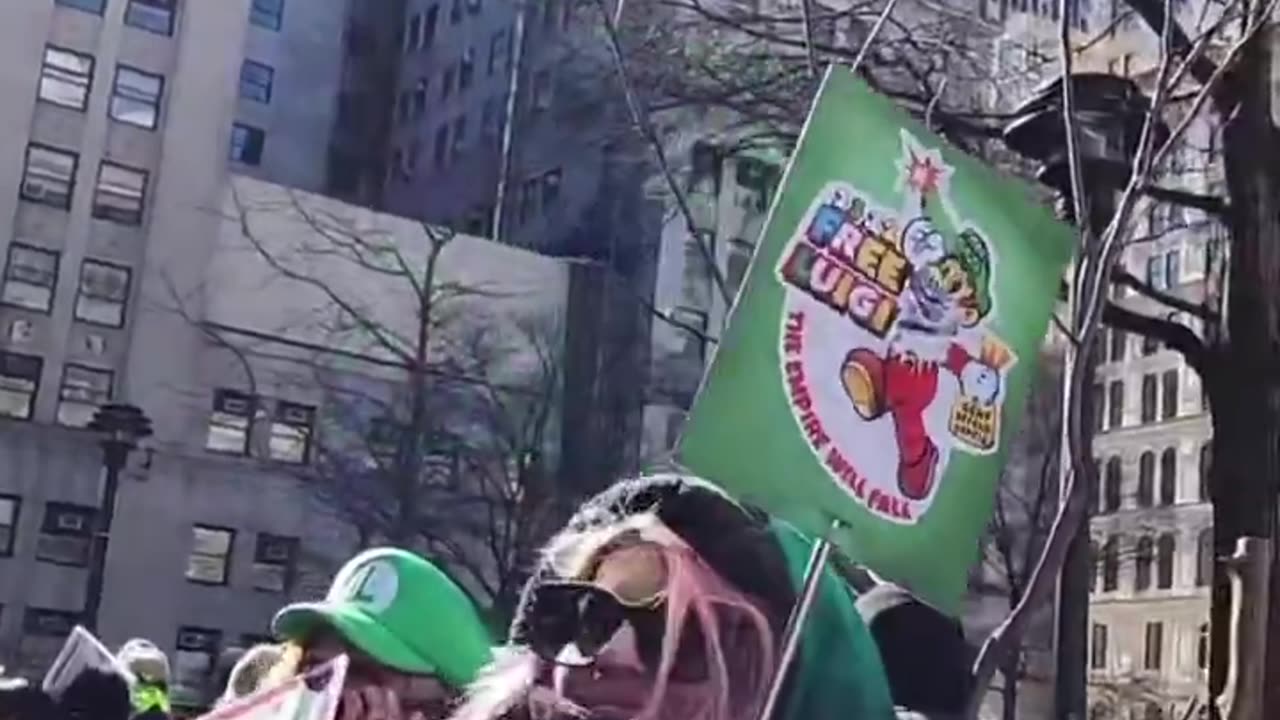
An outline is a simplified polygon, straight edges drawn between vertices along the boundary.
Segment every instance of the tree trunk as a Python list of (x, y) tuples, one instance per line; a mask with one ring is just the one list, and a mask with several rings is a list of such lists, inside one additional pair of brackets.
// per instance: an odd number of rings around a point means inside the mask
[[(1212, 407), (1214, 464), (1210, 479), (1216, 559), (1230, 557), (1240, 537), (1274, 538), (1276, 508), (1276, 481), (1280, 474), (1280, 372), (1280, 253), (1280, 223), (1276, 202), (1280, 188), (1280, 149), (1271, 117), (1271, 53), (1265, 31), (1242, 53), (1238, 66), (1226, 75), (1225, 93), (1237, 102), (1223, 128), (1224, 168), (1232, 207), (1228, 217), (1231, 241), (1225, 336), (1214, 351), (1205, 377)], [(1226, 680), (1229, 651), (1230, 584), (1220, 561), (1216, 561), (1212, 594), (1210, 696), (1220, 695)], [(1280, 717), (1280, 619), (1280, 609), (1272, 607), (1268, 627), (1267, 692), (1270, 697), (1265, 717)], [(1277, 579), (1273, 569), (1269, 582), (1274, 586)]]

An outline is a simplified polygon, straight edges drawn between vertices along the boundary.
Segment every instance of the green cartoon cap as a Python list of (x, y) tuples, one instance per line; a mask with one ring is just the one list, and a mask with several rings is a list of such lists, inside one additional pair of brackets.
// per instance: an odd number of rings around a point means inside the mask
[(991, 294), (990, 290), (991, 274), (991, 263), (989, 250), (984, 240), (970, 227), (955, 235), (949, 235), (945, 241), (945, 252), (956, 258), (968, 275), (974, 285), (979, 316), (984, 318), (991, 309)]
[(303, 641), (318, 628), (326, 626), (378, 662), (406, 673), (434, 675), (457, 688), (469, 684), (490, 659), (491, 637), (469, 597), (446, 574), (426, 560), (410, 552), (393, 548), (368, 549), (352, 559), (338, 573), (324, 602), (298, 603), (283, 608), (272, 621), (275, 634), (290, 641)]

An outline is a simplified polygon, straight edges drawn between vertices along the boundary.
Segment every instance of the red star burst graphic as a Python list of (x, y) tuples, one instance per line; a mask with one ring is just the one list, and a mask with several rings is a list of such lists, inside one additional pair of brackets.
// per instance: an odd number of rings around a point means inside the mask
[(938, 188), (942, 178), (943, 170), (940, 166), (936, 165), (931, 157), (919, 158), (913, 152), (908, 173), (908, 184), (919, 193), (924, 194), (935, 192)]

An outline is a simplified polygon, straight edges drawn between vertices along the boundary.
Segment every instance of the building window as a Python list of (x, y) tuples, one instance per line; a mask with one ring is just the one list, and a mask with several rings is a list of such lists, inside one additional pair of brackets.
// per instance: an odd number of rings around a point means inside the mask
[(455, 119), (453, 133), (453, 153), (455, 157), (461, 154), (465, 149), (467, 142), (467, 116), (464, 114)]
[(1208, 623), (1202, 623), (1198, 629), (1196, 652), (1196, 667), (1202, 670), (1208, 668), (1210, 634)]
[(273, 31), (280, 31), (282, 24), (285, 0), (252, 0), (250, 15), (251, 24)]
[(119, 64), (116, 72), (110, 104), (110, 117), (121, 122), (148, 129), (156, 129), (164, 86), (164, 77)]
[(1179, 374), (1177, 370), (1170, 370), (1163, 373), (1162, 378), (1162, 419), (1168, 420), (1177, 417), (1179, 406)]
[(421, 13), (414, 13), (405, 27), (402, 46), (403, 52), (407, 54), (414, 50), (419, 45), (422, 28), (423, 17)]
[(270, 431), (269, 450), (271, 459), (287, 463), (304, 464), (309, 460), (316, 408), (288, 402), (281, 401), (276, 403), (275, 412)]
[(558, 202), (561, 193), (562, 171), (558, 168), (545, 173), (542, 178), (542, 209), (545, 213), (555, 207)]
[(1089, 497), (1089, 510), (1091, 515), (1097, 515), (1101, 509), (1101, 479), (1100, 464), (1097, 458), (1091, 459)]
[(1119, 563), (1119, 541), (1117, 536), (1109, 536), (1104, 543), (1102, 553), (1102, 583), (1104, 592), (1116, 591), (1118, 585)]
[(1154, 503), (1154, 492), (1155, 458), (1154, 453), (1150, 451), (1142, 452), (1139, 461), (1139, 471), (1138, 488), (1136, 500), (1139, 508), (1150, 508)]
[(59, 259), (59, 253), (13, 242), (10, 246), (5, 271), (3, 290), (0, 294), (0, 300), (6, 304), (46, 313), (51, 310), (56, 287)]
[(539, 190), (539, 181), (535, 178), (530, 178), (521, 183), (519, 191), (517, 214), (519, 222), (524, 223), (534, 216), (538, 203), (537, 198)]
[(1124, 408), (1124, 382), (1117, 380), (1110, 383), (1108, 391), (1108, 424), (1109, 429), (1115, 429), (1123, 426)]
[(274, 70), (271, 66), (251, 60), (246, 59), (242, 64), (240, 73), (239, 90), (240, 96), (247, 99), (266, 104), (271, 101), (274, 76)]
[(1163, 635), (1163, 624), (1159, 622), (1147, 622), (1145, 629), (1144, 656), (1143, 668), (1147, 670), (1157, 671), (1161, 669), (1162, 663)]
[(92, 13), (99, 15), (103, 15), (106, 0), (55, 0), (55, 4), (80, 10)]
[(1170, 589), (1173, 585), (1174, 566), (1176, 549), (1176, 538), (1171, 532), (1161, 535), (1157, 544), (1157, 588), (1162, 589)]
[(42, 66), (38, 94), (40, 100), (53, 104), (82, 111), (86, 109), (91, 87), (95, 61), (93, 56), (53, 46), (46, 46)]
[(128, 268), (93, 260), (85, 260), (82, 264), (79, 287), (75, 309), (75, 318), (89, 323), (111, 327), (124, 327), (127, 305), (131, 282), (131, 272)]
[(249, 394), (227, 389), (217, 389), (214, 395), (212, 413), (210, 419), (206, 448), (216, 452), (244, 455), (247, 451), (250, 429), (256, 406), (255, 399)]
[(493, 138), (497, 136), (498, 121), (502, 111), (500, 102), (498, 98), (489, 98), (484, 101), (482, 110), (481, 133), (485, 138)]
[(1108, 643), (1108, 629), (1106, 625), (1095, 623), (1092, 626), (1090, 656), (1090, 665), (1092, 670), (1101, 670), (1105, 669), (1107, 665)]
[(1097, 578), (1099, 567), (1099, 559), (1100, 555), (1097, 543), (1094, 539), (1090, 539), (1088, 551), (1089, 573), (1089, 593), (1092, 594), (1096, 592), (1097, 588)]
[(1141, 394), (1141, 422), (1146, 423), (1154, 422), (1157, 415), (1157, 380), (1155, 375), (1148, 374), (1143, 376)]
[(1106, 396), (1103, 385), (1099, 383), (1094, 384), (1090, 398), (1090, 406), (1088, 409), (1092, 419), (1092, 425), (1095, 433), (1101, 433), (1105, 428), (1105, 404)]
[(26, 420), (31, 419), (39, 385), (43, 364), (42, 358), (10, 352), (0, 351), (0, 416)]
[(171, 698), (173, 704), (182, 707), (198, 707), (204, 704), (210, 679), (215, 667), (216, 658), (220, 650), (221, 631), (195, 627), (180, 627), (176, 638), (172, 677)]
[(672, 312), (672, 319), (678, 323), (684, 338), (684, 344), (680, 354), (684, 357), (695, 361), (700, 365), (706, 361), (706, 335), (709, 325), (709, 317), (707, 312), (696, 308), (688, 307), (677, 307)]
[(1134, 587), (1135, 591), (1144, 591), (1150, 589), (1152, 565), (1154, 560), (1154, 543), (1150, 537), (1142, 537), (1137, 543), (1135, 555), (1135, 568)]
[(128, 225), (140, 225), (142, 221), (149, 176), (145, 171), (103, 161), (98, 176), (93, 205), (93, 217)]
[(1146, 267), (1146, 282), (1153, 288), (1162, 290), (1165, 286), (1165, 278), (1164, 274), (1165, 266), (1162, 255), (1154, 254), (1147, 258)]
[(487, 71), (489, 76), (493, 76), (500, 71), (505, 71), (506, 61), (506, 52), (508, 45), (505, 30), (497, 30), (491, 37)]
[(80, 614), (74, 611), (27, 607), (23, 616), (22, 629), (23, 636), (20, 641), (19, 657), (21, 666), (33, 673), (42, 673), (51, 666), (68, 637), (76, 625), (81, 623)]
[(253, 587), (258, 590), (274, 592), (285, 592), (290, 585), (293, 577), (297, 557), (298, 539), (263, 533), (258, 535), (255, 547), (252, 582)]
[(36, 548), (36, 560), (54, 564), (79, 567), (87, 565), (89, 559), (95, 514), (95, 508), (64, 503), (51, 502), (46, 504)]
[(21, 502), (18, 497), (10, 495), (0, 495), (0, 557), (8, 557), (13, 555), (17, 526), (21, 507)]
[[(1168, 288), (1176, 288), (1181, 282), (1181, 270), (1180, 266), (1181, 254), (1181, 248), (1172, 250), (1164, 255), (1165, 267), (1165, 277)], [(1181, 226), (1185, 224), (1185, 220), (1182, 216), (1182, 207), (1169, 204), (1171, 225)]]
[(404, 125), (408, 123), (411, 117), (412, 111), (412, 96), (408, 90), (398, 93), (394, 105), (394, 113), (399, 124)]
[(1208, 501), (1210, 497), (1209, 489), (1212, 466), (1212, 446), (1208, 441), (1201, 446), (1199, 453), (1199, 479), (1198, 496), (1200, 501)]
[(447, 100), (452, 93), (455, 79), (455, 65), (450, 65), (442, 72), (441, 85), (441, 92), (440, 97), (441, 101)]
[(433, 43), (438, 22), (439, 13), (439, 9), (438, 5), (432, 5), (426, 12), (419, 43), (419, 47), (423, 49), (429, 48)]
[(74, 427), (83, 427), (87, 426), (98, 408), (109, 401), (112, 393), (113, 374), (110, 370), (97, 369), (69, 363), (64, 369), (57, 411), (57, 421), (64, 425)]
[(257, 166), (261, 163), (265, 142), (265, 134), (262, 129), (236, 122), (232, 127), (229, 156), (232, 161), (248, 166)]
[(729, 242), (729, 255), (727, 261), (727, 267), (726, 278), (730, 288), (736, 292), (740, 287), (745, 278), (755, 249), (752, 244), (740, 238), (731, 238)]
[(1110, 334), (1110, 362), (1119, 362), (1124, 360), (1127, 343), (1127, 334), (1122, 330), (1112, 330)]
[(449, 132), (450, 126), (447, 122), (442, 124), (437, 130), (435, 137), (433, 155), (434, 166), (438, 169), (444, 168), (447, 164), (449, 157)]
[(450, 23), (455, 25), (461, 22), (462, 16), (462, 0), (451, 0), (451, 6), (449, 15)]
[(534, 74), (531, 101), (533, 111), (543, 111), (549, 109), (552, 103), (553, 87), (552, 77), (549, 70), (540, 70)]
[(1150, 356), (1155, 354), (1159, 348), (1159, 342), (1154, 338), (1146, 336), (1143, 336), (1141, 342), (1141, 354), (1144, 356)]
[(235, 531), (229, 529), (209, 526), (195, 525), (192, 529), (192, 542), (185, 575), (188, 581), (205, 584), (222, 585), (227, 583), (229, 574), (231, 553), (234, 541)]
[(126, 24), (158, 34), (168, 36), (172, 34), (177, 0), (129, 0), (125, 18)]
[(1177, 454), (1175, 448), (1167, 448), (1162, 452), (1160, 467), (1160, 504), (1164, 506), (1173, 505), (1176, 500), (1177, 470)]
[(1212, 581), (1215, 562), (1214, 542), (1212, 527), (1201, 530), (1197, 537), (1196, 559), (1197, 563), (1196, 578), (1196, 585), (1201, 587), (1209, 585)]
[(469, 47), (464, 52), (459, 67), (458, 78), (460, 92), (470, 88), (474, 75), (474, 49)]
[(29, 144), (27, 148), (21, 190), (21, 197), (26, 200), (63, 209), (69, 209), (75, 185), (75, 177), (78, 164), (78, 154), (36, 144)]
[(429, 82), (427, 78), (420, 78), (416, 83), (413, 91), (412, 102), (412, 114), (414, 118), (420, 118), (425, 114), (429, 87)]
[(1109, 513), (1118, 511), (1121, 505), (1122, 483), (1122, 460), (1117, 456), (1112, 456), (1107, 461), (1105, 468), (1104, 497), (1104, 511)]

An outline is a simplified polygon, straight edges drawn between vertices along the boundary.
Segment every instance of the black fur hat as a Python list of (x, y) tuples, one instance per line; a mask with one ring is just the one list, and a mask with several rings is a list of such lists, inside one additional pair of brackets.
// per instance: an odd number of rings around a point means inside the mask
[[(611, 524), (629, 516), (651, 512), (686, 542), (720, 575), (744, 594), (761, 602), (776, 630), (780, 631), (789, 616), (795, 597), (784, 555), (771, 531), (768, 518), (764, 513), (738, 504), (717, 488), (699, 479), (676, 475), (659, 475), (618, 482), (585, 503), (566, 524), (567, 531), (582, 531)], [(526, 612), (540, 584), (550, 578), (551, 570), (544, 559), (524, 588), (511, 628), (511, 642), (518, 645), (524, 637)]]

